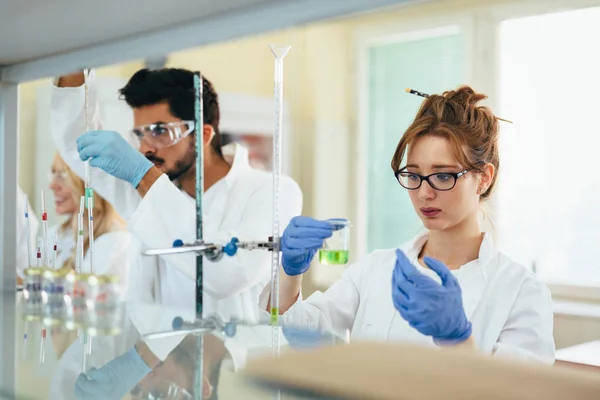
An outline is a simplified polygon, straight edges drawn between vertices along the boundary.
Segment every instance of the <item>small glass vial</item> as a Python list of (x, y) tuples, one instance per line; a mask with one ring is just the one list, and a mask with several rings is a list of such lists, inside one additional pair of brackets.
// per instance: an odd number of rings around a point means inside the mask
[(44, 268), (28, 268), (24, 270), (24, 280), (23, 297), (25, 306), (27, 310), (41, 309), (42, 301), (42, 275)]
[(98, 291), (98, 279), (95, 275), (87, 273), (78, 273), (70, 272), (66, 277), (66, 285), (67, 295), (74, 309), (87, 308), (94, 308), (94, 304)]
[(58, 303), (62, 304), (64, 301), (64, 297), (66, 293), (66, 281), (67, 271), (63, 269), (56, 270), (52, 269), (46, 269), (42, 274), (42, 296), (44, 303), (50, 303), (54, 305)]
[(63, 269), (56, 270), (52, 269), (45, 269), (42, 274), (42, 301), (44, 305), (44, 313), (47, 321), (62, 320), (66, 312), (65, 301), (67, 283), (66, 278), (69, 270)]
[(347, 264), (349, 259), (349, 240), (350, 222), (344, 219), (330, 219), (326, 221), (332, 224), (334, 230), (331, 237), (325, 240), (323, 247), (319, 251), (319, 261), (321, 264), (332, 265), (338, 265)]
[(98, 277), (98, 290), (96, 298), (96, 309), (114, 309), (118, 305), (121, 296), (120, 287), (120, 277), (117, 275), (102, 275)]

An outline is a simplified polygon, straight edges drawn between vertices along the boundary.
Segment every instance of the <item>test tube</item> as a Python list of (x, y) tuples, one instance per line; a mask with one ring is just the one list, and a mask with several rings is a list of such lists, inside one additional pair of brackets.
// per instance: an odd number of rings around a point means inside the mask
[(26, 236), (27, 234), (26, 241), (27, 245), (28, 263), (28, 267), (32, 266), (33, 264), (31, 261), (31, 254), (32, 256), (31, 247), (31, 241), (30, 228), (28, 210), (29, 209), (28, 196), (26, 193), (24, 196), (25, 208), (26, 230)]
[(280, 181), (281, 169), (281, 160), (283, 125), (283, 60), (292, 46), (272, 44), (269, 47), (274, 57), (274, 88), (275, 110), (275, 127), (273, 139), (273, 215), (272, 219), (273, 223), (273, 241), (276, 245), (271, 254), (272, 258), (271, 283), (271, 295), (270, 299), (271, 305), (271, 325), (275, 326), (272, 332), (272, 346), (274, 351), (278, 354), (279, 348), (279, 329), (277, 326), (279, 323), (279, 278), (280, 258), (279, 245), (280, 237), (279, 214)]
[(89, 235), (88, 233), (89, 244), (89, 248), (88, 253), (89, 257), (90, 273), (93, 274), (94, 272), (94, 257), (93, 259), (94, 251), (94, 232), (93, 209), (93, 197), (88, 197), (88, 214), (89, 218), (88, 223)]
[(45, 266), (49, 266), (50, 257), (49, 257), (48, 234), (48, 227), (47, 214), (45, 198), (45, 193), (44, 189), (41, 190), (42, 202), (42, 212), (43, 234), (44, 245), (43, 248), (43, 257), (44, 257), (43, 261)]

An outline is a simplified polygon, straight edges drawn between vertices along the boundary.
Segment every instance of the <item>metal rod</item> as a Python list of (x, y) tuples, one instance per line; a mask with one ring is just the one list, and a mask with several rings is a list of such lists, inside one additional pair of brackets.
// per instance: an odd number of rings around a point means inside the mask
[[(195, 136), (196, 168), (196, 186), (195, 190), (196, 210), (196, 226), (197, 242), (203, 241), (203, 202), (204, 180), (204, 151), (203, 128), (204, 124), (203, 117), (203, 79), (198, 71), (194, 76), (195, 102)], [(197, 318), (202, 318), (203, 312), (203, 255), (197, 255), (196, 272), (196, 310)]]
[(186, 245), (179, 247), (170, 248), (164, 249), (152, 249), (143, 251), (143, 255), (153, 255), (151, 256), (160, 255), (177, 254), (193, 252), (201, 253), (205, 253), (218, 250), (220, 246), (212, 245), (214, 244), (203, 244), (201, 245)]
[[(194, 76), (195, 105), (194, 109), (195, 113), (195, 128), (196, 182), (195, 189), (197, 242), (203, 241), (203, 203), (204, 181), (204, 140), (203, 129), (204, 125), (203, 114), (203, 80), (200, 73), (196, 72)], [(197, 336), (197, 358), (196, 362), (194, 398), (198, 400), (202, 399), (203, 395), (203, 335)], [(203, 315), (203, 256), (200, 252), (196, 257), (196, 319), (202, 319)]]

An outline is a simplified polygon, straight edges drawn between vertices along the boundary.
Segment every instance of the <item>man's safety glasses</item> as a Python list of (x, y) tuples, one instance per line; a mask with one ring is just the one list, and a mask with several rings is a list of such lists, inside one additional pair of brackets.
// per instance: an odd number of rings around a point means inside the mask
[(143, 140), (146, 144), (157, 149), (168, 147), (176, 144), (194, 131), (195, 121), (181, 121), (165, 123), (156, 123), (139, 126), (133, 129), (130, 133), (130, 138), (134, 146), (139, 149)]

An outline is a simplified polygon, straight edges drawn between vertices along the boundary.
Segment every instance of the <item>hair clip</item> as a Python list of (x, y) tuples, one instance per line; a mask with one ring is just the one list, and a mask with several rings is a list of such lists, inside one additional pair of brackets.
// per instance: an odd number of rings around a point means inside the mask
[[(405, 91), (410, 94), (413, 94), (421, 97), (428, 98), (429, 96), (430, 95), (413, 89), (407, 88)], [(513, 122), (499, 117), (495, 116), (498, 120), (513, 124)]]

